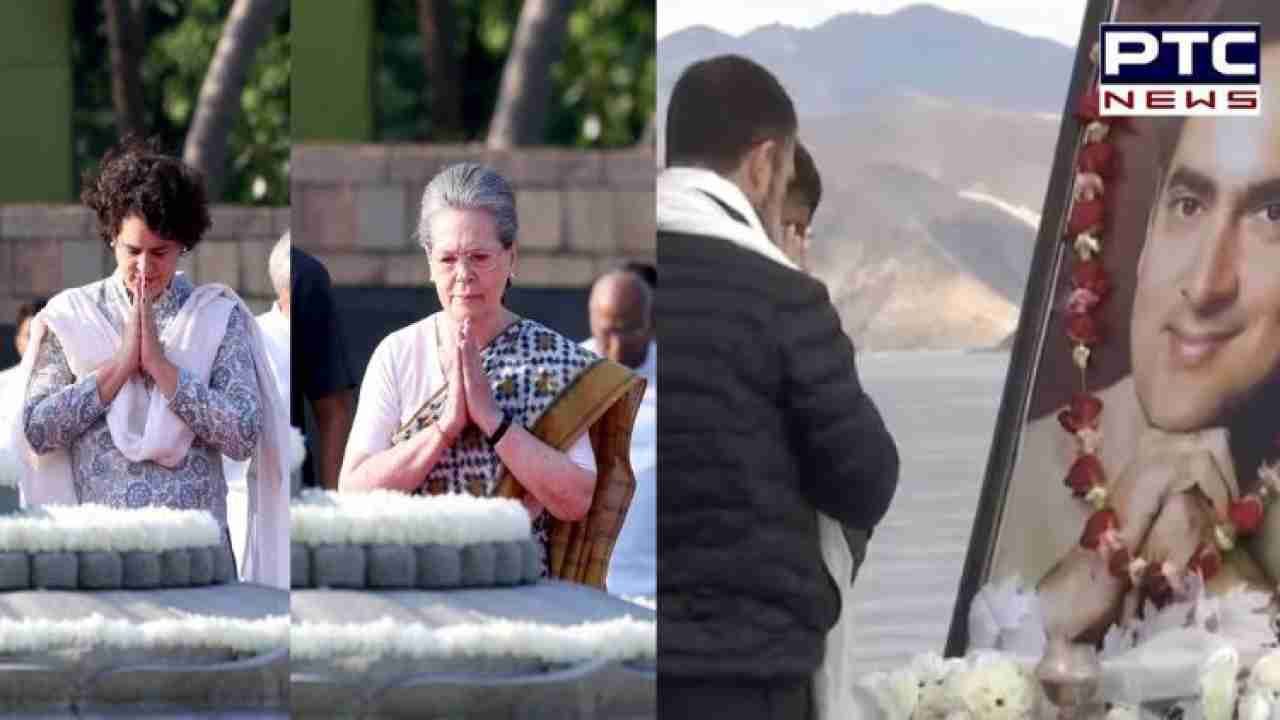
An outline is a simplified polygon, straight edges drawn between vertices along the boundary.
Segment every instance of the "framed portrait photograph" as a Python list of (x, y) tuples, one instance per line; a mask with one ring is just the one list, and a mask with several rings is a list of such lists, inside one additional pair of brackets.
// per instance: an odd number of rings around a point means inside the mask
[[(1150, 622), (1168, 607), (1186, 607), (1190, 618), (1205, 598), (1231, 598), (1247, 616), (1269, 621), (1268, 603), (1280, 580), (1280, 511), (1273, 508), (1280, 450), (1280, 4), (1270, 0), (1092, 0), (1087, 8), (1020, 324), (948, 641), (947, 654), (958, 655), (980, 647), (1010, 649), (1057, 636), (1076, 643), (1141, 643)], [(1214, 113), (1117, 117), (1099, 112), (1107, 104), (1152, 102), (1151, 97), (1119, 100), (1098, 89), (1104, 70), (1122, 66), (1148, 47), (1131, 36), (1114, 44), (1099, 42), (1103, 22), (1130, 23), (1138, 32), (1175, 22), (1204, 35), (1188, 38), (1150, 36), (1161, 61), (1178, 65), (1182, 42), (1189, 65), (1254, 65), (1253, 84), (1202, 84), (1200, 67), (1159, 99), (1193, 91), (1203, 106), (1210, 90), (1218, 92)], [(1255, 88), (1253, 112), (1231, 114), (1224, 98), (1243, 87)], [(1216, 39), (1220, 22), (1255, 30), (1254, 42)]]

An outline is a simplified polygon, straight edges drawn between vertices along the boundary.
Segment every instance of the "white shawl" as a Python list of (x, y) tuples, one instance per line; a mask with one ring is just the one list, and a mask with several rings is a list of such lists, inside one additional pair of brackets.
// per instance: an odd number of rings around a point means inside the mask
[[(658, 177), (656, 198), (658, 230), (709, 236), (725, 239), (792, 269), (800, 270), (767, 236), (754, 209), (737, 185), (706, 169), (681, 167), (665, 169)], [(819, 511), (818, 515), (820, 547), (823, 559), (840, 592), (841, 614), (827, 635), (823, 663), (814, 674), (814, 694), (817, 720), (851, 717), (857, 707), (850, 655), (853, 643), (852, 611), (853, 605), (852, 589), (853, 557), (839, 522)], [(750, 225), (745, 225), (731, 217), (709, 197), (708, 193), (744, 216)]]
[[(248, 322), (263, 424), (253, 458), (258, 467), (257, 482), (249, 487), (249, 521), (240, 577), (248, 581), (289, 588), (288, 544), (288, 422), (284, 404), (276, 388), (259, 329), (249, 309), (232, 289), (222, 285), (212, 284), (197, 287), (159, 338), (169, 361), (193, 374), (198, 382), (207, 383), (232, 310), (238, 306)], [(29, 346), (22, 363), (17, 385), (25, 395), (46, 330), (52, 329), (64, 349), (72, 372), (78, 381), (112, 357), (123, 340), (97, 306), (94, 292), (101, 282), (65, 291), (54, 297), (32, 320)], [(153, 461), (168, 468), (178, 465), (189, 450), (195, 434), (171, 409), (157, 387), (149, 391), (137, 375), (124, 384), (107, 411), (107, 424), (115, 446), (132, 462)], [(67, 449), (39, 455), (30, 447), (21, 420), (12, 424), (13, 444), (22, 465), (20, 484), (24, 506), (78, 503)], [(128, 317), (129, 308), (120, 308), (122, 315)]]

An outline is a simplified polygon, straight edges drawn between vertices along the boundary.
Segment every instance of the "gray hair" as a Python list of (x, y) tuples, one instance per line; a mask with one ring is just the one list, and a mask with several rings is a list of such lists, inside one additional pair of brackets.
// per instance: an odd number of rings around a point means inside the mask
[(290, 254), (291, 235), (290, 231), (286, 231), (274, 246), (269, 256), (268, 269), (273, 287), (278, 293), (289, 288), (291, 279)]
[(514, 193), (508, 181), (495, 171), (475, 163), (459, 163), (444, 169), (431, 180), (423, 192), (417, 235), (419, 244), (429, 253), (432, 245), (430, 222), (435, 213), (445, 209), (487, 211), (493, 218), (497, 227), (498, 240), (507, 250), (515, 243), (518, 227)]

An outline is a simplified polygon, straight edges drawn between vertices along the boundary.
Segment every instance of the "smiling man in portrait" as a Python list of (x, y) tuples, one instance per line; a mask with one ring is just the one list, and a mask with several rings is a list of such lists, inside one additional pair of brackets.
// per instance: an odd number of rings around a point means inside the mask
[[(1112, 624), (1134, 619), (1148, 599), (1159, 607), (1176, 600), (1193, 600), (1201, 581), (1215, 594), (1239, 587), (1271, 592), (1280, 576), (1280, 513), (1264, 512), (1277, 479), (1280, 379), (1280, 18), (1262, 24), (1261, 72), (1264, 84), (1260, 117), (1182, 117), (1156, 128), (1160, 172), (1141, 254), (1129, 280), (1135, 286), (1130, 329), (1131, 373), (1098, 393), (1097, 427), (1084, 434), (1064, 433), (1054, 415), (1034, 420), (1025, 429), (995, 547), (991, 576), (995, 579), (1017, 575), (1038, 586), (1046, 631), (1071, 638), (1099, 638)], [(1085, 540), (1096, 527), (1097, 507), (1074, 497), (1053, 479), (1065, 477), (1086, 440), (1098, 458), (1115, 524), (1109, 541), (1091, 549)], [(1280, 15), (1273, 9), (1252, 13)]]

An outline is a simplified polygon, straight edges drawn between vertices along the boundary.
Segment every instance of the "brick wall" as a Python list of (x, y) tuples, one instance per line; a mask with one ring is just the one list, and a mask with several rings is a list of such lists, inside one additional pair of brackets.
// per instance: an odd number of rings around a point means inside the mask
[(588, 151), (547, 148), (489, 151), (480, 146), (444, 145), (340, 145), (294, 144), (291, 165), (294, 242), (324, 261), (336, 285), (406, 287), (429, 283), (426, 256), (413, 240), (421, 194), (427, 182), (446, 165), (467, 160), (485, 163), (504, 175), (515, 187), (519, 220), (517, 284), (526, 287), (585, 287), (602, 271), (627, 258), (653, 261), (655, 257), (654, 197), (655, 167), (652, 150)]
[[(97, 235), (97, 221), (92, 212), (79, 205), (0, 205), (0, 325), (12, 324), (18, 305), (36, 296), (50, 296), (63, 289), (82, 285), (107, 276), (115, 268), (113, 259)], [(270, 306), (274, 296), (266, 266), (271, 247), (288, 226), (289, 208), (256, 208), (218, 205), (211, 209), (212, 227), (195, 251), (179, 261), (179, 267), (198, 283), (221, 282), (237, 290), (255, 312), (262, 312)], [(9, 344), (5, 337), (0, 344)]]

